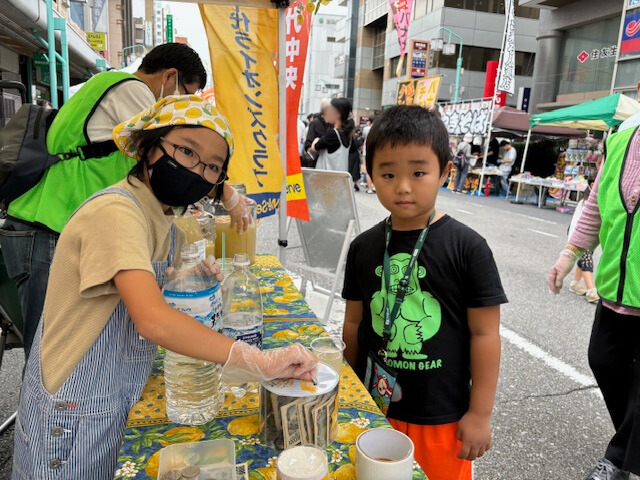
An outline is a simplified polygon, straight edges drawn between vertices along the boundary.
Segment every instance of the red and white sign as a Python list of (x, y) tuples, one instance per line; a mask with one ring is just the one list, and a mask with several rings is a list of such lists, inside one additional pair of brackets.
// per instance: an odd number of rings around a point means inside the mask
[(302, 175), (299, 151), (298, 124), (298, 114), (305, 68), (312, 14), (305, 9), (298, 11), (297, 4), (293, 4), (286, 10), (286, 62), (285, 69), (286, 89), (286, 106), (287, 146), (286, 150), (287, 166), (286, 172), (287, 184), (287, 216), (309, 221), (310, 219)]
[(579, 63), (583, 63), (590, 57), (589, 53), (583, 50), (577, 57), (577, 59), (581, 62)]
[(410, 62), (408, 66), (408, 78), (421, 78), (427, 75), (428, 64), (429, 60), (429, 50), (430, 46), (429, 42), (423, 41), (412, 40), (409, 51), (410, 53)]

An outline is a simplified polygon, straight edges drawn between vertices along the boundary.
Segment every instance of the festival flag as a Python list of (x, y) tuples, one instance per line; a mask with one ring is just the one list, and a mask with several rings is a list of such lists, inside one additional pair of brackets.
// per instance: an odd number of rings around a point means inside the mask
[(299, 11), (297, 5), (291, 5), (286, 12), (286, 69), (285, 73), (286, 85), (287, 145), (286, 151), (287, 157), (287, 216), (307, 221), (310, 220), (301, 168), (298, 133), (299, 106), (305, 67), (312, 15), (306, 8)]
[(389, 0), (391, 11), (396, 29), (397, 33), (400, 50), (400, 60), (395, 74), (399, 77), (402, 75), (404, 59), (405, 54), (413, 4), (413, 0)]
[(209, 43), (217, 107), (228, 120), (234, 136), (235, 151), (229, 167), (230, 181), (245, 184), (248, 196), (257, 202), (257, 217), (264, 217), (275, 213), (279, 205), (284, 175), (276, 137), (278, 122), (278, 89), (277, 74), (273, 60), (277, 42), (277, 10), (200, 4), (200, 10)]
[(515, 27), (514, 0), (505, 0), (505, 39), (503, 47), (502, 60), (500, 69), (499, 80), (497, 88), (500, 91), (507, 92), (512, 95), (515, 93)]

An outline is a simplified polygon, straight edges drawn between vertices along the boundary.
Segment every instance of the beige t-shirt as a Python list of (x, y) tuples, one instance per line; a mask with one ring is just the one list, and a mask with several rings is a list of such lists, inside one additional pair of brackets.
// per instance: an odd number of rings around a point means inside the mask
[(45, 388), (53, 394), (60, 388), (101, 333), (120, 300), (113, 278), (118, 272), (124, 270), (144, 270), (154, 274), (152, 262), (167, 260), (170, 246), (170, 228), (173, 217), (165, 215), (159, 202), (150, 190), (136, 178), (122, 180), (116, 186), (130, 191), (142, 206), (137, 205), (130, 199), (118, 194), (109, 194), (96, 198), (79, 209), (66, 225), (59, 239), (51, 268), (43, 315), (43, 335), (41, 351), (42, 378)]

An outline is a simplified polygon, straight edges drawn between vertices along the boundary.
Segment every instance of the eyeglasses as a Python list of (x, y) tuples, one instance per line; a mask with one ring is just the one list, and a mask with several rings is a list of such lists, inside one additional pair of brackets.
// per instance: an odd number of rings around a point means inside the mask
[(172, 147), (173, 147), (173, 155), (170, 155), (160, 144), (159, 146), (162, 151), (167, 155), (171, 156), (175, 161), (186, 168), (191, 169), (196, 168), (199, 164), (203, 164), (203, 170), (201, 174), (206, 181), (214, 185), (218, 185), (224, 182), (228, 177), (221, 167), (215, 164), (209, 164), (202, 162), (197, 152), (186, 146), (175, 144), (163, 137), (160, 139)]
[(202, 89), (198, 88), (193, 92), (189, 92), (187, 87), (185, 83), (183, 82), (182, 77), (179, 73), (178, 76), (178, 82), (180, 86), (181, 86), (185, 93), (185, 94), (192, 95), (200, 96), (201, 92), (202, 94)]

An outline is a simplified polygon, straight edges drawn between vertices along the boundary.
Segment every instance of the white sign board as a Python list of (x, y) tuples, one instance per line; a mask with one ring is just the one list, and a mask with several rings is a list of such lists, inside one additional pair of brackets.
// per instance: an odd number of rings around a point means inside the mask
[(462, 102), (442, 104), (439, 105), (442, 120), (447, 128), (450, 135), (462, 135), (469, 133), (476, 135), (485, 135), (487, 131), (492, 105), (491, 99), (480, 99)]

